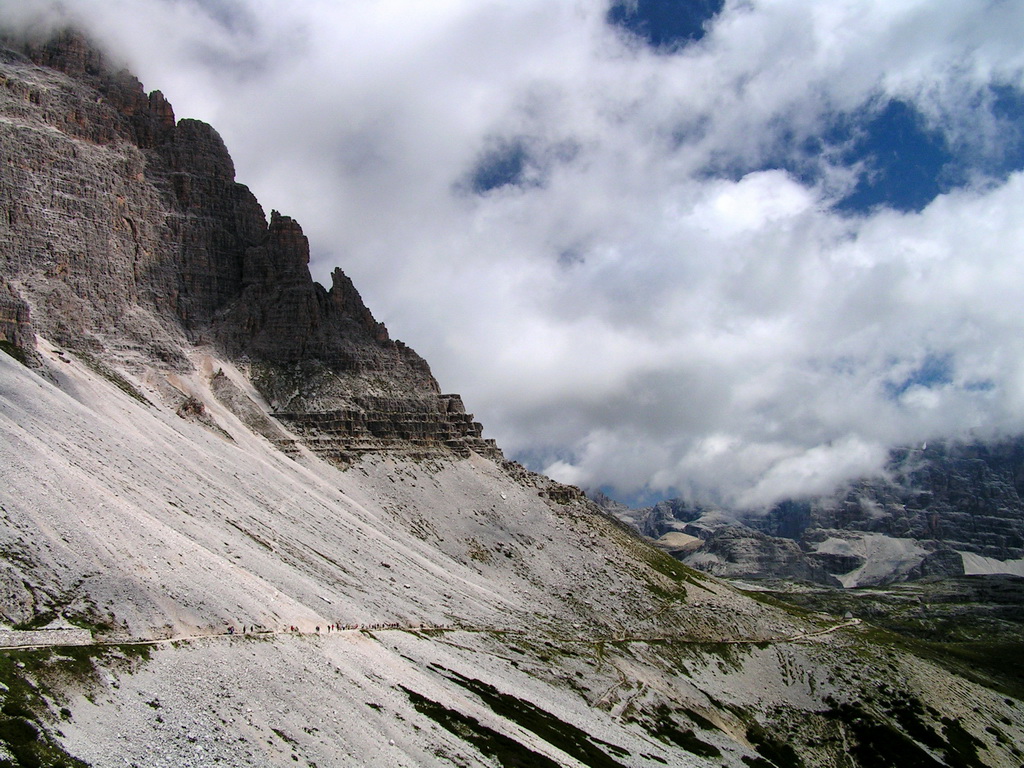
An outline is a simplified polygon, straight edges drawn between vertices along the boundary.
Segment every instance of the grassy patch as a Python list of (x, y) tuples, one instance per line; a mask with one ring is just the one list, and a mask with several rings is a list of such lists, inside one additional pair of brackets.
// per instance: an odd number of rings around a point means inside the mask
[(32, 618), (25, 621), (14, 624), (13, 629), (21, 631), (27, 631), (41, 629), (49, 624), (57, 618), (56, 614), (53, 611), (45, 610), (32, 616)]
[(942, 718), (943, 734), (948, 741), (948, 746), (944, 750), (947, 763), (952, 766), (967, 766), (971, 768), (984, 768), (984, 763), (979, 759), (977, 751), (979, 747), (984, 749), (985, 745), (964, 729), (958, 719)]
[(699, 738), (692, 729), (681, 729), (673, 719), (667, 706), (661, 704), (654, 713), (654, 723), (648, 726), (648, 730), (656, 737), (667, 743), (672, 743), (693, 754), (708, 758), (721, 758), (721, 751), (715, 746)]
[[(763, 727), (756, 723), (752, 723), (748, 727), (746, 734), (748, 740), (755, 748), (760, 756), (778, 768), (804, 768), (804, 763), (791, 745), (776, 739), (769, 734)], [(871, 763), (863, 763), (863, 765), (876, 765)]]
[[(838, 703), (830, 699), (825, 699), (831, 708), (825, 717), (841, 722), (851, 737), (851, 752), (862, 765), (878, 766), (882, 768), (903, 768), (907, 766), (920, 766), (924, 768), (984, 768), (985, 764), (978, 755), (978, 748), (984, 749), (985, 745), (964, 729), (958, 719), (944, 718), (931, 724), (927, 721), (938, 714), (911, 695), (902, 691), (890, 691), (886, 701), (878, 702), (882, 707), (881, 713), (873, 712), (859, 702)], [(931, 753), (940, 753), (945, 760), (935, 759)], [(941, 734), (936, 729), (941, 724)]]
[(94, 661), (100, 657), (116, 654), (113, 650), (70, 646), (35, 650), (7, 650), (0, 652), (0, 681), (3, 685), (2, 702), (0, 709), (0, 742), (14, 760), (0, 761), (1, 768), (88, 768), (87, 764), (66, 752), (51, 731), (51, 725), (71, 717), (70, 711), (63, 707), (57, 715), (50, 710), (50, 703), (61, 699), (60, 689), (70, 685), (89, 685), (97, 682), (98, 674)]
[[(62, 616), (72, 626), (88, 630), (95, 636), (113, 629), (112, 619), (101, 617), (95, 606), (89, 598), (85, 598), (83, 607), (73, 608), (69, 606), (70, 599), (65, 595), (50, 602), (43, 608), (37, 600), (36, 611), (31, 618), (13, 625), (13, 629), (25, 631), (42, 629)], [(4, 557), (11, 559), (11, 553), (3, 552)], [(82, 606), (82, 600), (75, 601)]]
[(559, 768), (558, 763), (530, 749), (517, 741), (482, 724), (474, 718), (425, 697), (409, 689), (401, 687), (418, 712), (430, 718), (461, 739), (471, 744), (486, 756), (496, 759), (503, 768)]
[[(709, 580), (707, 576), (692, 569), (652, 545), (642, 545), (637, 552), (645, 563), (654, 570), (675, 582), (681, 586), (681, 582), (689, 582), (698, 585)], [(682, 595), (685, 596), (685, 588)]]
[(1019, 661), (1024, 655), (1024, 641), (1009, 640), (1001, 642), (961, 642), (949, 643), (925, 641), (907, 637), (896, 632), (875, 627), (866, 626), (863, 632), (865, 653), (874, 653), (880, 647), (890, 646), (938, 664), (954, 674), (1018, 700), (1024, 700), (1024, 671)]
[(841, 721), (853, 738), (850, 753), (860, 765), (876, 766), (880, 768), (902, 768), (907, 765), (919, 768), (942, 768), (943, 764), (931, 756), (927, 751), (911, 738), (885, 721), (877, 718), (856, 704), (842, 703), (834, 707), (826, 716)]
[(688, 708), (682, 710), (686, 716), (699, 727), (705, 730), (712, 731), (719, 729), (716, 725), (699, 714)]
[[(890, 648), (928, 660), (959, 676), (1019, 700), (1024, 699), (1024, 668), (1019, 661), (1024, 655), (1024, 630), (1012, 601), (996, 591), (1000, 585), (968, 582), (968, 603), (956, 603), (951, 596), (956, 582), (941, 592), (942, 585), (906, 585), (881, 591), (867, 589), (852, 591), (822, 589), (796, 593), (743, 592), (751, 598), (818, 622), (823, 619), (809, 611), (828, 611), (838, 616), (847, 610), (870, 617), (871, 622), (860, 625), (861, 651), (864, 659), (874, 658), (881, 649)], [(928, 587), (941, 603), (925, 606), (920, 598), (929, 596)]]
[(152, 407), (152, 403), (133, 385), (121, 375), (101, 362), (90, 354), (83, 352), (77, 352), (76, 356), (93, 371), (115, 385), (121, 390), (144, 405)]
[[(572, 757), (593, 768), (622, 768), (622, 764), (601, 749), (587, 733), (529, 702), (509, 694), (503, 693), (493, 686), (478, 680), (467, 678), (449, 671), (445, 677), (475, 694), (494, 712), (528, 730)], [(621, 756), (629, 753), (621, 747), (615, 746), (613, 751)]]
[(98, 618), (96, 614), (76, 613), (65, 611), (63, 614), (65, 619), (72, 625), (80, 628), (89, 630), (94, 637), (111, 631), (115, 628), (112, 619)]
[(296, 746), (297, 742), (291, 737), (286, 733), (279, 729), (275, 728), (271, 728), (271, 731), (280, 739), (284, 742), (292, 746)]
[(991, 643), (983, 642), (957, 643), (938, 643), (917, 641), (908, 644), (908, 649), (920, 656), (931, 659), (959, 675), (1020, 700), (1024, 700), (1024, 668), (1020, 661), (1024, 656), (1024, 642)]
[(755, 601), (782, 611), (792, 616), (813, 621), (819, 624), (829, 620), (822, 619), (816, 612), (782, 599), (775, 593), (770, 593), (758, 590), (748, 590), (738, 589), (743, 595)]

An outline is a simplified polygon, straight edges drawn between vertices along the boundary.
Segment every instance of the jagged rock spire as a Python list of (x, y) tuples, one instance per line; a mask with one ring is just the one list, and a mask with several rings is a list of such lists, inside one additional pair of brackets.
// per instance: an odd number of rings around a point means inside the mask
[(495, 452), (456, 398), (443, 398), (426, 362), (377, 322), (346, 275), (336, 268), (329, 291), (311, 279), (309, 243), (296, 220), (272, 210), (269, 220), (249, 189), (235, 181), (235, 167), (220, 134), (200, 120), (175, 120), (174, 109), (159, 90), (147, 94), (133, 74), (111, 67), (101, 52), (79, 33), (66, 31), (49, 40), (6, 41), (5, 87), (0, 93), (0, 145), (6, 155), (23, 159), (0, 167), (0, 219), (10, 225), (0, 235), (0, 334), (30, 346), (29, 310), (40, 332), (67, 346), (100, 350), (141, 350), (149, 360), (183, 368), (189, 365), (183, 352), (192, 344), (212, 345), (223, 355), (246, 361), (265, 396), (314, 444), (339, 455), (358, 442), (362, 449), (417, 447)]

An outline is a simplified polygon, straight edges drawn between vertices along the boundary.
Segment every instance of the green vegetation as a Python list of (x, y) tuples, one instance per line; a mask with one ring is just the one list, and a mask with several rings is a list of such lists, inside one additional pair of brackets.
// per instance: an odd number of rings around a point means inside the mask
[(699, 727), (705, 730), (713, 731), (719, 729), (716, 725), (699, 714), (688, 708), (687, 708), (682, 711), (687, 717)]
[(903, 644), (906, 650), (933, 661), (955, 673), (970, 680), (1020, 700), (1024, 700), (1024, 668), (1019, 661), (1024, 657), (1024, 642), (1002, 643), (989, 642), (949, 643), (911, 641)]
[(1024, 641), (951, 643), (921, 640), (892, 631), (875, 627), (865, 627), (861, 633), (864, 654), (874, 654), (879, 648), (890, 647), (930, 661), (961, 677), (1019, 700), (1024, 700), (1024, 671), (1019, 662), (1024, 654)]
[[(16, 630), (37, 630), (47, 626), (62, 616), (71, 626), (88, 630), (95, 636), (113, 630), (112, 616), (101, 617), (97, 608), (89, 597), (82, 597), (72, 590), (71, 592), (51, 599), (43, 606), (37, 594), (35, 612), (31, 618), (14, 624), (12, 628)], [(8, 559), (17, 556), (17, 553), (4, 552), (3, 556)], [(70, 607), (73, 601), (77, 607)]]
[(848, 611), (867, 621), (861, 628), (864, 654), (880, 647), (891, 647), (931, 661), (960, 676), (1020, 700), (1024, 698), (1024, 667), (1018, 662), (1024, 655), (1024, 591), (1020, 590), (1020, 580), (1012, 577), (966, 577), (930, 583), (919, 582), (876, 588), (845, 590), (825, 588), (807, 589), (798, 592), (746, 593), (755, 599), (790, 606), (790, 610), (824, 612), (839, 616)]
[(112, 383), (124, 392), (144, 405), (152, 407), (152, 403), (126, 379), (118, 373), (101, 362), (90, 354), (79, 351), (75, 355), (93, 371)]
[(476, 719), (425, 697), (403, 686), (402, 689), (418, 712), (432, 719), (444, 728), (475, 747), (484, 755), (495, 758), (503, 768), (559, 768), (557, 763), (549, 758), (532, 750), (511, 738), (483, 725)]
[(280, 739), (286, 743), (292, 746), (298, 745), (296, 741), (286, 733), (279, 729), (275, 728), (271, 728), (271, 731)]
[[(464, 677), (448, 670), (445, 677), (477, 695), (495, 713), (515, 723), (583, 763), (594, 768), (622, 768), (622, 764), (601, 749), (587, 733), (527, 701), (501, 692), (494, 687), (481, 681)], [(623, 748), (601, 742), (621, 756), (630, 754)]]
[(88, 647), (60, 647), (36, 650), (7, 650), (0, 653), (0, 682), (4, 687), (0, 709), (0, 742), (13, 759), (0, 759), (0, 768), (88, 768), (87, 764), (67, 753), (56, 740), (53, 725), (61, 719), (68, 720), (72, 713), (63, 707), (57, 715), (51, 712), (49, 702), (60, 699), (60, 689), (70, 684), (91, 685), (98, 679), (94, 661), (103, 656), (125, 658), (117, 650)]
[(914, 740), (884, 720), (875, 717), (858, 704), (843, 703), (835, 706), (826, 716), (841, 721), (854, 739), (849, 751), (861, 765), (869, 765), (881, 768), (901, 768), (908, 765), (924, 768), (942, 768), (943, 764), (934, 758)]
[[(721, 757), (721, 751), (713, 745), (700, 739), (692, 729), (681, 729), (673, 719), (670, 711), (666, 705), (659, 705), (654, 714), (654, 722), (646, 726), (648, 731), (666, 743), (673, 743), (691, 753), (702, 757), (711, 758)], [(713, 729), (714, 727), (706, 720), (697, 716), (701, 722), (705, 723)]]
[(62, 707), (55, 713), (51, 708), (61, 703), (66, 689), (72, 687), (88, 689), (101, 681), (97, 662), (102, 662), (105, 667), (132, 667), (136, 662), (150, 658), (149, 646), (125, 644), (116, 646), (58, 646), (41, 649), (0, 649), (0, 742), (13, 759), (0, 758), (0, 768), (88, 768), (88, 764), (67, 753), (55, 738), (61, 734), (55, 727), (60, 721), (71, 720), (72, 714), (68, 707)]
[(755, 601), (780, 610), (794, 617), (811, 621), (818, 624), (832, 624), (830, 619), (824, 619), (813, 611), (795, 602), (791, 602), (786, 599), (789, 595), (785, 593), (778, 593), (755, 590), (741, 590), (740, 592), (745, 596)]
[(51, 610), (46, 610), (33, 615), (31, 619), (14, 624), (13, 629), (21, 631), (34, 630), (39, 629), (46, 626), (56, 619), (57, 615)]
[(689, 582), (696, 585), (709, 581), (709, 577), (685, 565), (661, 550), (645, 542), (637, 542), (635, 553), (652, 569), (677, 582)]
[[(804, 764), (792, 746), (774, 738), (760, 725), (755, 722), (748, 726), (746, 734), (748, 740), (762, 757), (778, 768), (804, 768)], [(870, 762), (863, 765), (875, 765)]]
[(952, 766), (963, 765), (972, 768), (983, 768), (984, 763), (980, 761), (977, 751), (979, 747), (984, 749), (985, 745), (964, 729), (958, 719), (942, 718), (943, 734), (948, 739), (948, 745), (944, 750), (947, 763)]
[[(941, 718), (936, 722), (942, 726), (941, 734), (929, 724), (929, 719), (935, 724), (938, 713), (907, 692), (892, 689), (882, 684), (877, 700), (871, 709), (863, 702), (848, 702), (838, 703), (832, 699), (825, 700), (831, 708), (824, 716), (841, 723), (852, 737), (851, 752), (862, 765), (878, 766), (882, 768), (902, 768), (907, 765), (935, 768), (946, 765), (950, 768), (982, 768), (986, 764), (978, 757), (978, 749), (985, 745), (965, 730), (957, 719)], [(944, 761), (938, 760), (928, 751), (943, 754)]]

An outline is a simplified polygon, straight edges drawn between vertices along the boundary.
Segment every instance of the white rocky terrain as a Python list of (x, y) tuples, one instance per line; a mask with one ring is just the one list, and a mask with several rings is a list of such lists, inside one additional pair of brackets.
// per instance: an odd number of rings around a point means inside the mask
[[(423, 461), (376, 455), (342, 472), (302, 449), (293, 459), (253, 433), (211, 395), (208, 382), (216, 369), (245, 381), (227, 362), (197, 351), (195, 376), (174, 376), (174, 384), (205, 404), (213, 427), (183, 418), (161, 402), (160, 388), (144, 377), (129, 383), (150, 404), (141, 403), (75, 356), (40, 340), (44, 376), (0, 355), (0, 410), (5, 612), (28, 618), (45, 609), (92, 628), (98, 641), (95, 671), (74, 678), (59, 674), (61, 650), (45, 658), (34, 680), (50, 709), (36, 714), (68, 752), (94, 766), (316, 765), (758, 765), (757, 724), (767, 726), (771, 743), (790, 744), (808, 765), (846, 764), (842, 721), (832, 713), (880, 684), (927, 703), (922, 721), (953, 719), (978, 738), (984, 765), (1014, 765), (1010, 746), (1024, 738), (1016, 702), (924, 662), (867, 641), (863, 626), (827, 616), (793, 616), (676, 566), (582, 503), (559, 505), (542, 498), (530, 480), (481, 457)], [(133, 648), (122, 642), (171, 639)], [(358, 624), (374, 629), (327, 629)]]
[[(1019, 766), (1024, 738), (1024, 701), (1001, 681), (848, 617), (799, 611), (688, 569), (600, 511), (579, 492), (528, 472), (487, 443), (456, 397), (441, 395), (424, 361), (386, 334), (339, 271), (329, 292), (308, 280), (306, 239), (292, 220), (264, 213), (229, 172), (230, 159), (209, 126), (174, 119), (168, 104), (123, 74), (115, 75), (73, 34), (45, 46), (7, 49), (0, 138), (9, 161), (0, 177), (3, 266), (0, 290), (0, 424), (0, 700), (0, 766), (592, 766)], [(33, 154), (16, 154), (28, 136)]]

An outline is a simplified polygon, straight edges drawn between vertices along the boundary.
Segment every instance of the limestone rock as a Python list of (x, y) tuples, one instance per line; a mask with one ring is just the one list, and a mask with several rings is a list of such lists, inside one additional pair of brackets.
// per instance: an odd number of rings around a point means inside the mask
[(9, 285), (6, 281), (0, 280), (0, 340), (8, 343), (21, 350), (30, 351), (34, 350), (36, 345), (35, 334), (31, 323), (29, 307), (13, 287)]
[[(720, 530), (708, 522), (733, 521), (734, 532), (704, 535), (707, 540), (715, 539), (714, 557), (686, 556), (686, 562), (724, 574), (751, 577), (782, 575), (828, 583), (865, 567), (865, 557), (853, 551), (818, 551), (821, 542), (847, 534), (858, 540), (873, 537), (915, 542), (921, 553), (912, 558), (896, 560), (887, 576), (872, 575), (872, 583), (963, 574), (962, 551), (1004, 561), (1024, 559), (1024, 438), (1011, 438), (985, 443), (931, 443), (926, 447), (893, 450), (884, 479), (866, 479), (854, 482), (832, 494), (809, 499), (782, 501), (768, 510), (716, 509), (675, 499), (629, 513), (629, 522), (652, 540), (672, 531)], [(702, 551), (712, 552), (707, 541)]]
[(115, 67), (79, 33), (64, 32), (48, 40), (0, 40), (0, 145), (7, 160), (0, 173), (0, 333), (28, 344), (33, 327), (49, 339), (73, 349), (105, 352), (129, 366), (156, 359), (172, 369), (185, 369), (190, 345), (209, 345), (243, 364), (268, 402), (316, 451), (342, 460), (365, 450), (499, 454), (455, 395), (442, 395), (427, 363), (374, 319), (349, 278), (336, 268), (329, 290), (310, 279), (308, 242), (296, 220), (273, 211), (268, 219), (249, 189), (235, 181), (234, 164), (218, 132), (200, 120), (175, 120), (174, 110), (159, 90), (147, 94), (134, 76)]
[(800, 538), (806, 530), (818, 528), (840, 528), (943, 543), (951, 548), (1003, 560), (1024, 558), (1024, 437), (988, 442), (958, 443), (931, 442), (924, 448), (905, 448), (893, 451), (886, 469), (887, 479), (860, 480), (830, 495), (805, 501), (776, 505), (757, 527), (771, 534)]
[(723, 525), (704, 530), (696, 526), (688, 526), (685, 532), (705, 540), (703, 546), (691, 553), (683, 553), (683, 562), (718, 576), (764, 579), (769, 578), (803, 581), (839, 586), (839, 581), (820, 564), (807, 557), (798, 543), (788, 539), (772, 537), (742, 525)]

